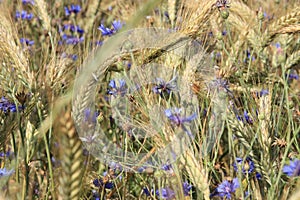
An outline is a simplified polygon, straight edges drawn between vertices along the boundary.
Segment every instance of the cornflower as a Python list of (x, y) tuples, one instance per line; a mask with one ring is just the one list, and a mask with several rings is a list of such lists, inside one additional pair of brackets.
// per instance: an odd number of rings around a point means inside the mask
[(22, 12), (16, 11), (16, 14), (15, 15), (16, 19), (20, 19), (19, 18), (23, 20), (30, 20), (35, 16), (31, 13), (26, 13), (28, 12), (24, 10), (20, 11)]
[(34, 5), (34, 0), (22, 0), (22, 2), (24, 5), (29, 4)]
[(240, 166), (243, 165), (241, 168), (242, 169), (242, 173), (245, 174), (249, 174), (253, 172), (255, 167), (254, 168), (254, 164), (250, 157), (247, 157), (244, 162), (243, 158), (236, 158), (236, 161), (233, 165), (235, 171), (236, 171), (240, 170)]
[(165, 114), (167, 117), (171, 122), (173, 124), (178, 127), (180, 127), (191, 137), (193, 137), (189, 130), (186, 128), (184, 124), (190, 122), (196, 118), (197, 116), (197, 114), (195, 113), (187, 117), (182, 117), (180, 114), (182, 110), (183, 109), (174, 108), (173, 110), (169, 109), (167, 109), (165, 110)]
[(123, 24), (120, 20), (114, 20), (112, 23), (112, 28), (108, 28), (106, 27), (102, 24), (100, 24), (100, 27), (99, 25), (98, 30), (100, 30), (102, 34), (102, 35), (106, 36), (104, 35), (110, 36), (114, 34), (119, 30), (122, 28)]
[(231, 199), (233, 194), (237, 191), (235, 190), (240, 187), (240, 185), (237, 178), (235, 178), (231, 181), (226, 180), (219, 184), (218, 186), (213, 194), (211, 194), (211, 198), (213, 196), (218, 196), (222, 198), (226, 197), (226, 199)]
[(81, 9), (80, 5), (76, 5), (72, 4), (71, 5), (69, 10), (68, 6), (65, 6), (64, 8), (66, 17), (67, 16), (68, 16), (72, 14), (72, 13), (76, 14), (80, 12), (81, 10)]
[(110, 88), (108, 90), (108, 94), (113, 95), (115, 97), (119, 95), (122, 97), (127, 93), (127, 88), (125, 80), (121, 79), (120, 78), (119, 83), (118, 87), (115, 80), (111, 80), (109, 84)]
[[(2, 97), (0, 100), (0, 111), (1, 109), (4, 113), (11, 112), (17, 112), (17, 106), (13, 103), (9, 102), (5, 97)], [(19, 110), (23, 109), (23, 106), (19, 106), (18, 108)]]
[(300, 174), (300, 160), (298, 159), (294, 159), (292, 162), (291, 160), (289, 165), (285, 165), (283, 168), (283, 173), (284, 173), (291, 177), (299, 176)]
[(20, 38), (20, 43), (22, 44), (26, 44), (27, 46), (31, 46), (35, 43), (33, 42), (35, 41), (24, 38)]
[(13, 174), (14, 172), (14, 170), (12, 169), (8, 171), (6, 168), (1, 168), (0, 171), (0, 178), (4, 176), (9, 176)]
[(175, 77), (170, 80), (171, 81), (166, 82), (162, 79), (161, 78), (157, 78), (158, 84), (155, 85), (157, 86), (154, 86), (152, 90), (153, 90), (154, 93), (159, 94), (162, 98), (165, 94), (169, 95), (172, 91), (176, 90), (176, 82), (175, 84), (176, 77)]

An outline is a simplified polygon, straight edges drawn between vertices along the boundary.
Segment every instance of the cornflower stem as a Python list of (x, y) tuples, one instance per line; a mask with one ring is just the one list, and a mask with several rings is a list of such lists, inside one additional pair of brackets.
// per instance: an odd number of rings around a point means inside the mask
[[(290, 122), (287, 128), (288, 128), (286, 139), (287, 137), (287, 145), (285, 149), (284, 156), (283, 154), (282, 160), (285, 160), (287, 157), (292, 144), (296, 139), (297, 134), (294, 134), (291, 139), (291, 133)], [(283, 162), (281, 162), (281, 163), (278, 174), (276, 180), (275, 185), (274, 185), (275, 187), (278, 186), (279, 182), (281, 179), (282, 170), (285, 163)], [(286, 104), (289, 105), (288, 91), (289, 87), (286, 81), (285, 81), (283, 85), (284, 85), (284, 93)], [(276, 193), (275, 188), (273, 187), (271, 187), (269, 192), (270, 196), (271, 199), (275, 199), (275, 195)], [(288, 118), (292, 120), (292, 116), (291, 109), (287, 108), (289, 112), (288, 113)], [(285, 72), (284, 65), (281, 65), (283, 74), (283, 76), (285, 76)], [(298, 133), (300, 131), (300, 127), (298, 127), (298, 130), (293, 130), (296, 132), (294, 133)], [(283, 80), (285, 80), (285, 77), (283, 77)]]
[[(55, 192), (54, 187), (54, 180), (52, 168), (51, 156), (50, 154), (48, 141), (46, 135), (47, 134), (43, 134), (44, 144), (45, 142), (45, 147), (47, 158), (49, 171), (50, 179), (50, 187), (52, 191), (50, 192), (53, 193), (52, 198), (55, 199), (54, 190)], [(41, 121), (42, 121), (42, 116), (41, 111), (42, 110), (38, 109), (38, 114)], [(49, 135), (51, 135), (52, 129), (51, 127), (49, 130)], [(51, 111), (50, 116), (52, 119), (52, 113)], [(46, 199), (48, 198), (48, 194), (47, 192)]]

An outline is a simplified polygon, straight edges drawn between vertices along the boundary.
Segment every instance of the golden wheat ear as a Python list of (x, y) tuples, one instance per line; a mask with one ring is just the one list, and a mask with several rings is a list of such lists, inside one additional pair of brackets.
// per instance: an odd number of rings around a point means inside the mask
[(59, 179), (59, 199), (79, 199), (80, 195), (82, 178), (83, 173), (82, 160), (82, 151), (81, 142), (76, 132), (70, 109), (68, 109), (61, 117), (59, 121), (59, 131), (60, 135), (59, 136), (61, 140), (61, 145), (60, 156), (61, 162), (62, 172)]

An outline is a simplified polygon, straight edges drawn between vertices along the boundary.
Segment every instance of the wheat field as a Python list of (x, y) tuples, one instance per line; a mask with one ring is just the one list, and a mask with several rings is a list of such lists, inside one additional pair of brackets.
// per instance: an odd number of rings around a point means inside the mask
[(0, 188), (0, 199), (86, 199), (105, 200), (164, 199), (206, 200), (215, 199), (299, 200), (300, 196), (300, 6), (300, 0), (110, 0), (48, 0), (2, 0), (0, 4)]

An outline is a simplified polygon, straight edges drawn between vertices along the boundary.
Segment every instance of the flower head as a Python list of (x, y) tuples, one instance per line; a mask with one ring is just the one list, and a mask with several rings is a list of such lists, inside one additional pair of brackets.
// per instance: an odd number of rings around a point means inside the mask
[(16, 19), (28, 20), (30, 20), (35, 16), (31, 13), (27, 13), (27, 11), (23, 10), (20, 12), (18, 11), (17, 10), (15, 15)]
[(110, 36), (114, 34), (119, 30), (121, 29), (124, 23), (123, 23), (119, 20), (114, 20), (112, 23), (112, 28), (105, 27), (102, 23), (98, 28), (98, 30), (100, 30), (102, 34), (102, 35), (106, 36), (104, 35)]
[[(13, 103), (9, 102), (5, 97), (2, 97), (0, 100), (0, 111), (1, 109), (4, 113), (11, 112), (17, 112), (17, 106)], [(18, 110), (24, 109), (22, 108), (24, 107), (20, 105), (19, 107), (18, 105)]]
[(169, 95), (170, 93), (176, 89), (176, 85), (175, 83), (176, 77), (175, 77), (170, 80), (171, 81), (166, 82), (162, 79), (161, 78), (157, 78), (158, 84), (156, 84), (153, 88), (153, 92), (160, 95), (162, 98), (165, 95)]
[(243, 175), (244, 174), (249, 173), (249, 174), (253, 172), (255, 167), (254, 168), (254, 164), (250, 157), (247, 157), (245, 160), (245, 161), (241, 158), (236, 158), (236, 162), (233, 165), (235, 171), (236, 171), (240, 170), (240, 166), (241, 167)]
[(14, 170), (12, 169), (8, 171), (6, 168), (1, 168), (0, 171), (0, 178), (4, 176), (9, 176), (13, 174), (14, 172)]
[(189, 196), (190, 194), (190, 192), (193, 186), (186, 181), (186, 182), (183, 183), (182, 188), (183, 186), (183, 191), (185, 196)]
[(177, 126), (180, 126), (187, 122), (191, 122), (193, 120), (197, 117), (197, 114), (195, 113), (187, 117), (182, 117), (180, 113), (181, 113), (182, 109), (174, 108), (173, 110), (171, 109), (167, 109), (165, 110), (165, 114), (170, 121)]
[(93, 182), (94, 186), (99, 187), (104, 187), (106, 189), (112, 189), (114, 187), (114, 183), (107, 181), (105, 182), (101, 179), (94, 179)]
[(167, 187), (168, 188), (161, 188), (157, 190), (156, 190), (155, 194), (158, 195), (156, 196), (162, 199), (170, 199), (170, 200), (175, 198), (175, 192), (171, 189)]
[(20, 38), (20, 43), (23, 44), (28, 45), (26, 46), (31, 46), (35, 43), (33, 42), (35, 41), (24, 38)]
[(291, 160), (289, 165), (285, 165), (283, 168), (283, 173), (284, 173), (291, 177), (298, 176), (300, 175), (300, 160), (298, 159), (294, 159), (292, 162)]
[(126, 94), (128, 89), (126, 84), (125, 80), (121, 79), (119, 81), (119, 85), (117, 85), (115, 80), (111, 80), (109, 84), (110, 88), (108, 90), (108, 94), (115, 96), (115, 97), (119, 95), (122, 97)]
[(226, 180), (221, 183), (216, 189), (216, 195), (221, 197), (223, 197), (221, 198), (226, 197), (226, 199), (231, 199), (232, 196), (231, 195), (235, 193), (236, 189), (240, 187), (240, 185), (237, 178), (235, 178), (231, 181)]
[(29, 4), (34, 5), (34, 0), (22, 0), (22, 2), (24, 5)]
[(65, 13), (66, 17), (67, 16), (71, 15), (71, 13), (77, 14), (78, 13), (82, 10), (81, 9), (80, 5), (76, 5), (72, 4), (70, 7), (70, 8), (66, 6), (64, 7)]

